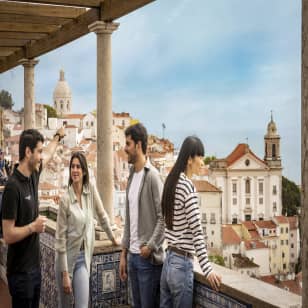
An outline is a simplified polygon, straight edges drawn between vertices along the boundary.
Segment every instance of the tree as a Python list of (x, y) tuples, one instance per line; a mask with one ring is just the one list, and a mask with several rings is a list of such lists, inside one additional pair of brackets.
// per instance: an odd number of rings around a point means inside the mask
[(216, 160), (216, 156), (206, 156), (204, 159), (204, 164), (207, 165), (211, 162), (211, 161)]
[(5, 109), (12, 109), (12, 108), (14, 104), (11, 94), (7, 91), (5, 90), (1, 90), (0, 95), (0, 106), (4, 108)]
[(44, 106), (47, 110), (47, 118), (55, 118), (57, 117), (57, 113), (55, 109), (52, 107), (48, 105), (44, 105)]
[(219, 255), (211, 255), (213, 256), (209, 256), (209, 260), (214, 263), (222, 266), (225, 266), (225, 264), (223, 256)]
[(282, 177), (282, 205), (283, 211), (282, 209), (282, 214), (287, 214), (287, 216), (291, 216), (296, 215), (298, 214), (298, 210), (300, 206), (300, 198), (301, 198), (300, 194), (300, 190), (298, 186), (293, 182), (289, 180), (285, 177)]

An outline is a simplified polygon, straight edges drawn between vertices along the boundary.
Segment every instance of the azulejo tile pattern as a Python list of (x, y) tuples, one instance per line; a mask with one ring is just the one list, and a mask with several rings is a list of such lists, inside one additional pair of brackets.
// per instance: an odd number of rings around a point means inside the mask
[[(92, 261), (90, 280), (90, 293), (91, 307), (99, 308), (112, 307), (116, 307), (120, 305), (127, 304), (127, 284), (120, 281), (119, 274), (119, 266), (120, 252), (113, 252), (111, 253), (103, 253), (93, 256)], [(40, 238), (41, 244), (41, 265), (42, 277), (41, 302), (45, 308), (57, 308), (57, 293), (55, 281), (54, 261), (55, 255), (55, 251), (54, 247), (55, 241), (54, 236), (47, 233), (43, 233)]]
[(91, 270), (91, 277), (90, 282), (92, 297), (92, 307), (115, 307), (121, 305), (127, 304), (127, 283), (120, 280), (119, 275), (119, 268), (120, 252), (116, 252), (112, 253), (93, 255)]
[(238, 300), (226, 295), (226, 294), (220, 292), (216, 292), (211, 289), (205, 285), (195, 280), (194, 283), (194, 308), (227, 308), (225, 307), (232, 308), (252, 308), (252, 305), (240, 302)]

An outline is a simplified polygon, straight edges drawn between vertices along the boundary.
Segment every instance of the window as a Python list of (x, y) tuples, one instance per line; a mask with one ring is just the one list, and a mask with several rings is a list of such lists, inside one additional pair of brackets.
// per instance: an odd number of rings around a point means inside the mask
[(94, 126), (94, 122), (92, 120), (91, 122), (91, 126), (93, 127)]
[(245, 215), (245, 221), (251, 221), (251, 215)]
[(277, 203), (275, 202), (273, 202), (273, 212), (276, 212), (277, 210)]
[(211, 224), (215, 224), (216, 222), (215, 217), (215, 213), (211, 213), (210, 216), (210, 222)]
[(237, 204), (237, 200), (238, 199), (234, 198), (232, 200), (233, 205), (236, 205)]
[(285, 258), (285, 254), (286, 253), (282, 252), (282, 258)]
[(283, 233), (283, 228), (280, 228), (280, 231), (282, 235)]
[(86, 121), (86, 127), (90, 126), (89, 125), (88, 121)]
[(288, 233), (288, 227), (286, 227), (286, 233)]
[(215, 246), (213, 244), (213, 242), (210, 243), (211, 247)]
[(246, 179), (245, 184), (245, 190), (246, 194), (250, 194), (250, 179)]
[(123, 162), (122, 167), (124, 170), (125, 168), (125, 162)]
[(272, 144), (272, 157), (275, 158), (276, 156), (276, 145), (274, 144)]
[(250, 205), (250, 198), (246, 198), (246, 205)]
[(291, 258), (294, 258), (295, 257), (294, 253), (291, 253)]
[(277, 193), (277, 186), (275, 185), (273, 185), (273, 195), (276, 195)]
[(284, 245), (284, 240), (281, 240), (281, 245)]
[(286, 245), (288, 245), (288, 240), (286, 240)]
[(125, 122), (126, 121), (122, 120), (122, 126), (125, 126)]
[(236, 183), (232, 183), (232, 192), (235, 193), (237, 192), (237, 184)]
[(259, 194), (262, 195), (263, 195), (263, 182), (259, 182)]
[(232, 218), (232, 224), (237, 224), (237, 218)]
[(114, 126), (115, 124), (115, 120), (113, 118), (112, 123)]
[(214, 235), (214, 231), (212, 229), (211, 234), (212, 235)]
[(286, 268), (286, 264), (284, 262), (283, 267), (284, 271)]
[(294, 248), (294, 244), (292, 242), (291, 244), (291, 248)]
[(262, 205), (263, 203), (263, 198), (259, 198), (259, 204)]
[(292, 239), (294, 235), (293, 234), (292, 232), (290, 236), (291, 236), (291, 237)]
[(206, 223), (207, 222), (206, 219), (206, 213), (202, 213), (202, 223)]

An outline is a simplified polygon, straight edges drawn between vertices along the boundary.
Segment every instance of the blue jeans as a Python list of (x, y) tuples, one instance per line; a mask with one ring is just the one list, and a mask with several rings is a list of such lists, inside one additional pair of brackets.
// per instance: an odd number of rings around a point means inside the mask
[(132, 308), (155, 308), (159, 307), (159, 288), (162, 265), (153, 265), (149, 260), (142, 257), (138, 254), (128, 253), (128, 273), (131, 284), (132, 294), (133, 299)]
[[(89, 274), (87, 270), (85, 262), (84, 251), (81, 251), (78, 256), (74, 267), (72, 284), (74, 299), (74, 308), (88, 308), (89, 296)], [(63, 288), (62, 274), (58, 268), (57, 259), (56, 260), (55, 269), (57, 287), (58, 295), (58, 308), (64, 308), (71, 307), (72, 298), (71, 294), (64, 293)]]
[(27, 272), (21, 273), (15, 273), (7, 276), (9, 289), (12, 299), (12, 308), (38, 308), (40, 299), (41, 279), (41, 273), (40, 268)]
[(180, 255), (172, 251), (168, 251), (166, 257), (163, 267), (162, 272), (160, 286), (161, 299), (160, 300), (160, 308), (188, 308), (192, 307), (193, 299), (193, 259), (185, 256)]

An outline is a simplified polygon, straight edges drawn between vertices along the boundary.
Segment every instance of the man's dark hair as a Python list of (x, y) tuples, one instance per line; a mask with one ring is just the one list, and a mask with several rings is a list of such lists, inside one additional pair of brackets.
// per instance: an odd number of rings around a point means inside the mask
[(129, 126), (125, 131), (125, 135), (126, 137), (131, 136), (131, 138), (135, 143), (136, 145), (140, 140), (141, 142), (142, 150), (143, 154), (146, 154), (147, 147), (147, 143), (148, 137), (146, 128), (140, 123), (137, 123), (137, 124)]
[(24, 159), (25, 155), (26, 147), (29, 147), (32, 153), (33, 153), (35, 148), (36, 148), (38, 142), (40, 142), (44, 143), (44, 138), (43, 136), (38, 130), (34, 129), (28, 129), (23, 131), (20, 137), (19, 146), (19, 161), (21, 161)]

